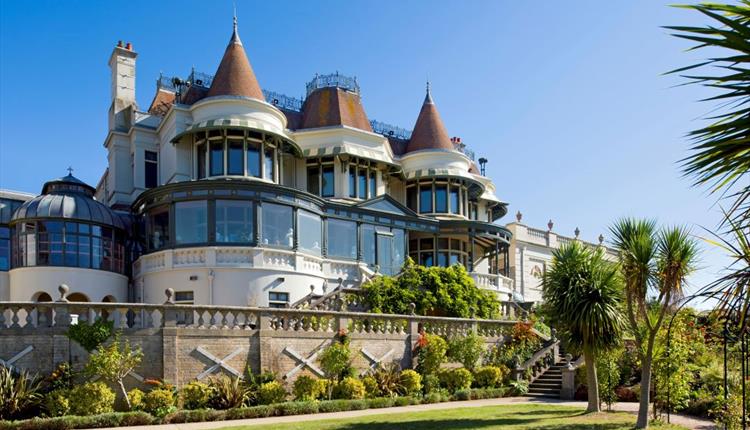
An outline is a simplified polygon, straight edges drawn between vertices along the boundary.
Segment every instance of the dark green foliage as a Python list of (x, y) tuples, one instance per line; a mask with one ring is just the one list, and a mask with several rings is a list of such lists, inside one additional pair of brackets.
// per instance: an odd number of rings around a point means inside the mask
[(239, 378), (222, 375), (219, 377), (213, 378), (208, 382), (212, 390), (212, 396), (209, 403), (212, 408), (219, 409), (223, 409), (238, 408), (246, 405), (250, 398), (250, 389)]
[(453, 400), (462, 401), (471, 400), (471, 390), (469, 389), (460, 389), (455, 392), (452, 397)]
[(101, 345), (110, 338), (113, 332), (114, 321), (104, 321), (99, 317), (91, 324), (86, 324), (82, 323), (71, 325), (66, 334), (68, 338), (76, 342), (83, 347), (86, 351), (90, 353)]
[(0, 421), (0, 430), (60, 430), (113, 427), (149, 425), (154, 423), (154, 418), (148, 414), (143, 412), (126, 412), (122, 413), (111, 413), (87, 416), (69, 416), (50, 418), (34, 418), (29, 420), (12, 422), (4, 421)]
[(403, 391), (404, 388), (401, 382), (401, 375), (399, 366), (395, 363), (392, 363), (380, 366), (371, 372), (371, 376), (375, 379), (376, 384), (379, 395), (392, 397)]
[(256, 406), (231, 409), (226, 411), (227, 419), (233, 420), (238, 419), (262, 418), (276, 415), (276, 410), (275, 405), (258, 405)]
[(229, 412), (241, 410), (242, 409), (233, 409), (228, 411), (208, 409), (199, 409), (195, 410), (182, 410), (174, 412), (166, 416), (162, 419), (162, 423), (168, 424), (169, 423), (186, 423), (197, 422), (220, 421), (227, 419), (234, 419), (229, 417)]
[(423, 381), (423, 385), (424, 393), (429, 394), (436, 392), (440, 390), (440, 381), (437, 375), (433, 374), (424, 375)]
[(381, 397), (379, 398), (367, 399), (368, 408), (373, 409), (386, 408), (394, 406), (395, 402), (395, 398), (391, 397)]
[(471, 386), (473, 379), (471, 372), (463, 368), (456, 368), (452, 369), (444, 369), (439, 372), (438, 375), (442, 387), (446, 388), (451, 393), (463, 390), (468, 390)]
[[(516, 365), (515, 360), (519, 360), (519, 364), (524, 362), (530, 358), (533, 354), (541, 348), (542, 344), (541, 339), (534, 333), (532, 323), (520, 321), (518, 321), (505, 336), (507, 340), (503, 343), (491, 347), (485, 357), (484, 364), (496, 366), (502, 369), (510, 369)], [(510, 373), (508, 370), (503, 373)]]
[(474, 281), (462, 265), (455, 265), (447, 268), (439, 267), (428, 268), (414, 264), (411, 259), (407, 259), (399, 278), (380, 276), (369, 281), (362, 286), (364, 303), (375, 313), (407, 314), (411, 313), (410, 304), (414, 303), (416, 307), (415, 312), (419, 315), (439, 315), (466, 318), (492, 318), (499, 312), (499, 303), (494, 293), (475, 286)]

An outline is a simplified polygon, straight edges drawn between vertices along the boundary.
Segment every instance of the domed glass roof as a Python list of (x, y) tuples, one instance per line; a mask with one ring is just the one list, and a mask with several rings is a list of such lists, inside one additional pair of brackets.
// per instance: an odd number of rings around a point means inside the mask
[(42, 195), (27, 201), (17, 209), (11, 218), (11, 223), (35, 219), (52, 219), (90, 222), (114, 227), (125, 231), (125, 225), (120, 216), (107, 206), (93, 199), (94, 188), (70, 175), (49, 181), (42, 188)]

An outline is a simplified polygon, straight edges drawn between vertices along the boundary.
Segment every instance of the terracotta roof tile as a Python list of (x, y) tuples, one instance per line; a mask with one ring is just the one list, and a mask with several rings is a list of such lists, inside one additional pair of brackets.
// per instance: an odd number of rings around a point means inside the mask
[(303, 114), (301, 128), (313, 128), (331, 126), (344, 125), (371, 132), (372, 128), (362, 105), (360, 96), (356, 93), (335, 87), (328, 87), (315, 90), (306, 99), (303, 106)]
[(428, 87), (426, 96), (422, 107), (412, 132), (411, 138), (405, 152), (409, 152), (427, 149), (439, 149), (452, 150), (454, 149), (439, 113), (433, 101)]
[(175, 92), (169, 91), (159, 88), (153, 99), (149, 108), (147, 112), (153, 115), (164, 116), (169, 110), (175, 101)]
[(207, 96), (232, 95), (265, 100), (262, 92), (246, 54), (237, 32), (236, 20), (235, 19), (234, 31), (226, 50), (215, 75)]

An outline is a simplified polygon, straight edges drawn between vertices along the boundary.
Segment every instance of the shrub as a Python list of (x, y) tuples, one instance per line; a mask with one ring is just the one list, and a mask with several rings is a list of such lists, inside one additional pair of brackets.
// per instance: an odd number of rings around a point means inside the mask
[(440, 392), (440, 390), (429, 393), (423, 397), (423, 403), (429, 404), (434, 403), (438, 403), (443, 402), (448, 400), (448, 398), (445, 393)]
[(336, 341), (323, 350), (320, 356), (320, 365), (327, 378), (328, 378), (334, 381), (339, 381), (343, 378), (351, 373), (351, 353), (348, 344)]
[(258, 405), (256, 406), (248, 407), (231, 409), (226, 412), (227, 419), (245, 419), (269, 417), (274, 415), (276, 410), (274, 406), (266, 405)]
[(473, 376), (467, 369), (461, 368), (456, 368), (454, 369), (446, 369), (439, 372), (438, 376), (440, 380), (441, 386), (445, 387), (449, 392), (454, 393), (459, 390), (465, 390), (471, 387), (471, 384), (473, 380)]
[(270, 404), (283, 402), (287, 395), (287, 393), (283, 386), (277, 381), (272, 381), (261, 384), (258, 391), (258, 402), (265, 405)]
[(447, 356), (452, 360), (461, 363), (466, 369), (473, 370), (479, 360), (482, 356), (485, 350), (484, 340), (474, 332), (472, 331), (463, 336), (458, 336), (451, 338), (448, 344)]
[(418, 398), (409, 396), (403, 396), (399, 397), (395, 397), (394, 400), (394, 406), (402, 406), (415, 405), (420, 403), (420, 400)]
[(183, 386), (180, 392), (180, 398), (182, 403), (182, 407), (189, 410), (204, 409), (208, 407), (214, 392), (213, 388), (209, 385), (198, 381), (193, 381)]
[(349, 399), (347, 400), (362, 399), (365, 397), (365, 385), (359, 380), (352, 377), (346, 377), (334, 387), (334, 398), (339, 399)]
[(63, 389), (58, 389), (50, 392), (44, 397), (44, 406), (49, 416), (54, 417), (67, 415), (70, 411), (69, 390)]
[(460, 389), (462, 390), (457, 390), (454, 394), (452, 398), (459, 401), (471, 400), (472, 396), (472, 391), (469, 389)]
[(83, 323), (71, 325), (66, 334), (68, 338), (76, 342), (90, 353), (101, 345), (113, 334), (114, 321), (104, 321), (98, 317), (93, 324), (87, 324)]
[(638, 397), (637, 393), (632, 390), (632, 388), (623, 386), (620, 386), (615, 389), (615, 393), (618, 401), (625, 402), (638, 402)]
[(383, 408), (388, 408), (394, 406), (396, 398), (392, 397), (380, 397), (367, 400), (368, 408), (374, 409)]
[(130, 410), (136, 411), (139, 410), (143, 410), (143, 400), (145, 395), (144, 392), (137, 388), (132, 388), (128, 393), (128, 397), (130, 401)]
[(209, 403), (212, 408), (219, 409), (225, 409), (236, 408), (244, 406), (248, 400), (249, 396), (249, 392), (248, 388), (244, 386), (239, 378), (233, 378), (223, 374), (221, 377), (213, 378), (209, 381), (209, 385), (212, 391), (212, 395)]
[(501, 382), (503, 378), (502, 370), (496, 366), (482, 366), (484, 367), (477, 368), (474, 373), (474, 381), (477, 387), (484, 388), (492, 388), (498, 386)]
[(423, 388), (425, 394), (429, 394), (440, 390), (440, 381), (437, 375), (429, 374), (424, 376), (424, 381)]
[(327, 401), (322, 401), (318, 403), (318, 409), (320, 413), (329, 412), (336, 412), (354, 410), (361, 410), (367, 408), (367, 400), (329, 400)]
[(315, 382), (314, 391), (319, 393), (319, 399), (330, 399), (332, 392), (334, 384), (331, 380), (327, 379), (317, 379)]
[(402, 390), (403, 394), (408, 395), (412, 395), (421, 391), (422, 389), (422, 376), (415, 371), (410, 369), (405, 369), (400, 374), (400, 383)]
[(491, 399), (504, 397), (507, 393), (507, 389), (503, 387), (504, 388), (489, 388), (471, 389), (471, 400), (486, 399)]
[(403, 387), (401, 386), (400, 371), (398, 364), (394, 363), (389, 363), (391, 364), (381, 366), (373, 370), (371, 374), (375, 380), (377, 385), (379, 394), (383, 396), (394, 396), (403, 391)]
[(510, 384), (511, 389), (511, 393), (516, 396), (522, 396), (528, 393), (529, 387), (528, 381), (523, 380), (519, 381), (511, 381)]
[(128, 407), (130, 408), (130, 402), (123, 382), (124, 378), (134, 370), (140, 363), (143, 357), (143, 353), (140, 346), (132, 348), (128, 340), (125, 340), (121, 345), (119, 333), (112, 343), (106, 346), (101, 344), (97, 347), (96, 352), (90, 355), (85, 371), (91, 375), (96, 375), (109, 382), (118, 386)]
[(166, 416), (162, 419), (162, 423), (168, 424), (169, 423), (186, 423), (197, 422), (222, 421), (229, 418), (229, 412), (239, 409), (234, 409), (227, 411), (208, 409), (199, 409), (197, 410), (182, 410), (176, 411)]
[(276, 410), (282, 415), (293, 415), (310, 414), (314, 414), (318, 412), (318, 403), (314, 401), (302, 401), (300, 402), (287, 402), (276, 405)]
[(318, 399), (322, 395), (325, 393), (317, 391), (321, 386), (315, 379), (307, 375), (301, 375), (294, 381), (292, 392), (296, 401), (309, 401)]
[(104, 382), (89, 382), (74, 387), (70, 392), (70, 413), (74, 415), (92, 415), (108, 413), (113, 411), (115, 400), (115, 394)]
[(374, 398), (380, 396), (381, 394), (379, 390), (377, 382), (372, 375), (366, 375), (361, 380), (365, 388), (366, 398)]
[(448, 347), (446, 341), (441, 337), (437, 335), (427, 334), (422, 334), (420, 341), (420, 345), (418, 353), (418, 363), (417, 370), (424, 375), (436, 373), (440, 367), (446, 360), (446, 355)]
[(32, 409), (37, 408), (43, 399), (40, 391), (41, 387), (41, 381), (24, 371), (17, 376), (13, 374), (9, 368), (0, 367), (0, 419), (22, 418), (33, 412)]
[(147, 412), (157, 417), (163, 417), (169, 413), (173, 412), (175, 408), (174, 404), (175, 402), (174, 396), (171, 390), (164, 389), (158, 388), (160, 389), (154, 389), (147, 393), (143, 398), (143, 409)]

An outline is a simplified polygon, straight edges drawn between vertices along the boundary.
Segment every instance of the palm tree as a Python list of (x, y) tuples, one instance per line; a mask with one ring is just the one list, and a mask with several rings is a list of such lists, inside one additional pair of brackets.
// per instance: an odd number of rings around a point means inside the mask
[(731, 201), (723, 224), (729, 228), (724, 233), (729, 239), (719, 238), (715, 243), (728, 252), (733, 261), (729, 268), (729, 273), (704, 288), (700, 294), (716, 298), (718, 302), (717, 309), (725, 316), (739, 313), (741, 330), (747, 329), (750, 309), (750, 208), (750, 182), (748, 178), (750, 165), (750, 0), (742, 0), (735, 4), (723, 4), (709, 3), (681, 6), (702, 13), (713, 21), (713, 25), (700, 27), (688, 26), (673, 26), (665, 28), (675, 31), (674, 36), (696, 43), (690, 50), (708, 48), (711, 57), (704, 61), (669, 72), (681, 74), (691, 84), (704, 85), (719, 93), (705, 100), (719, 103), (718, 112), (710, 118), (711, 124), (693, 131), (689, 135), (693, 142), (692, 153), (683, 160), (685, 174), (695, 177), (695, 185), (711, 185), (711, 191), (728, 197)]
[(571, 347), (583, 351), (586, 364), (588, 392), (588, 405), (587, 412), (600, 412), (600, 406), (596, 368), (596, 357), (599, 352), (616, 345), (620, 338), (624, 324), (621, 308), (622, 300), (622, 283), (615, 265), (605, 260), (601, 249), (592, 249), (583, 245), (578, 241), (574, 241), (553, 252), (551, 268), (543, 276), (543, 294), (545, 302), (555, 319), (555, 323), (568, 338)]
[[(675, 227), (658, 230), (653, 220), (620, 219), (610, 229), (614, 237), (614, 243), (620, 258), (620, 268), (625, 285), (627, 319), (636, 343), (641, 365), (641, 390), (639, 411), (636, 428), (648, 428), (648, 411), (652, 365), (656, 336), (668, 311), (672, 310), (674, 304), (683, 298), (683, 287), (689, 274), (695, 269), (698, 252), (697, 244), (685, 228)], [(649, 293), (656, 295), (649, 297)]]

